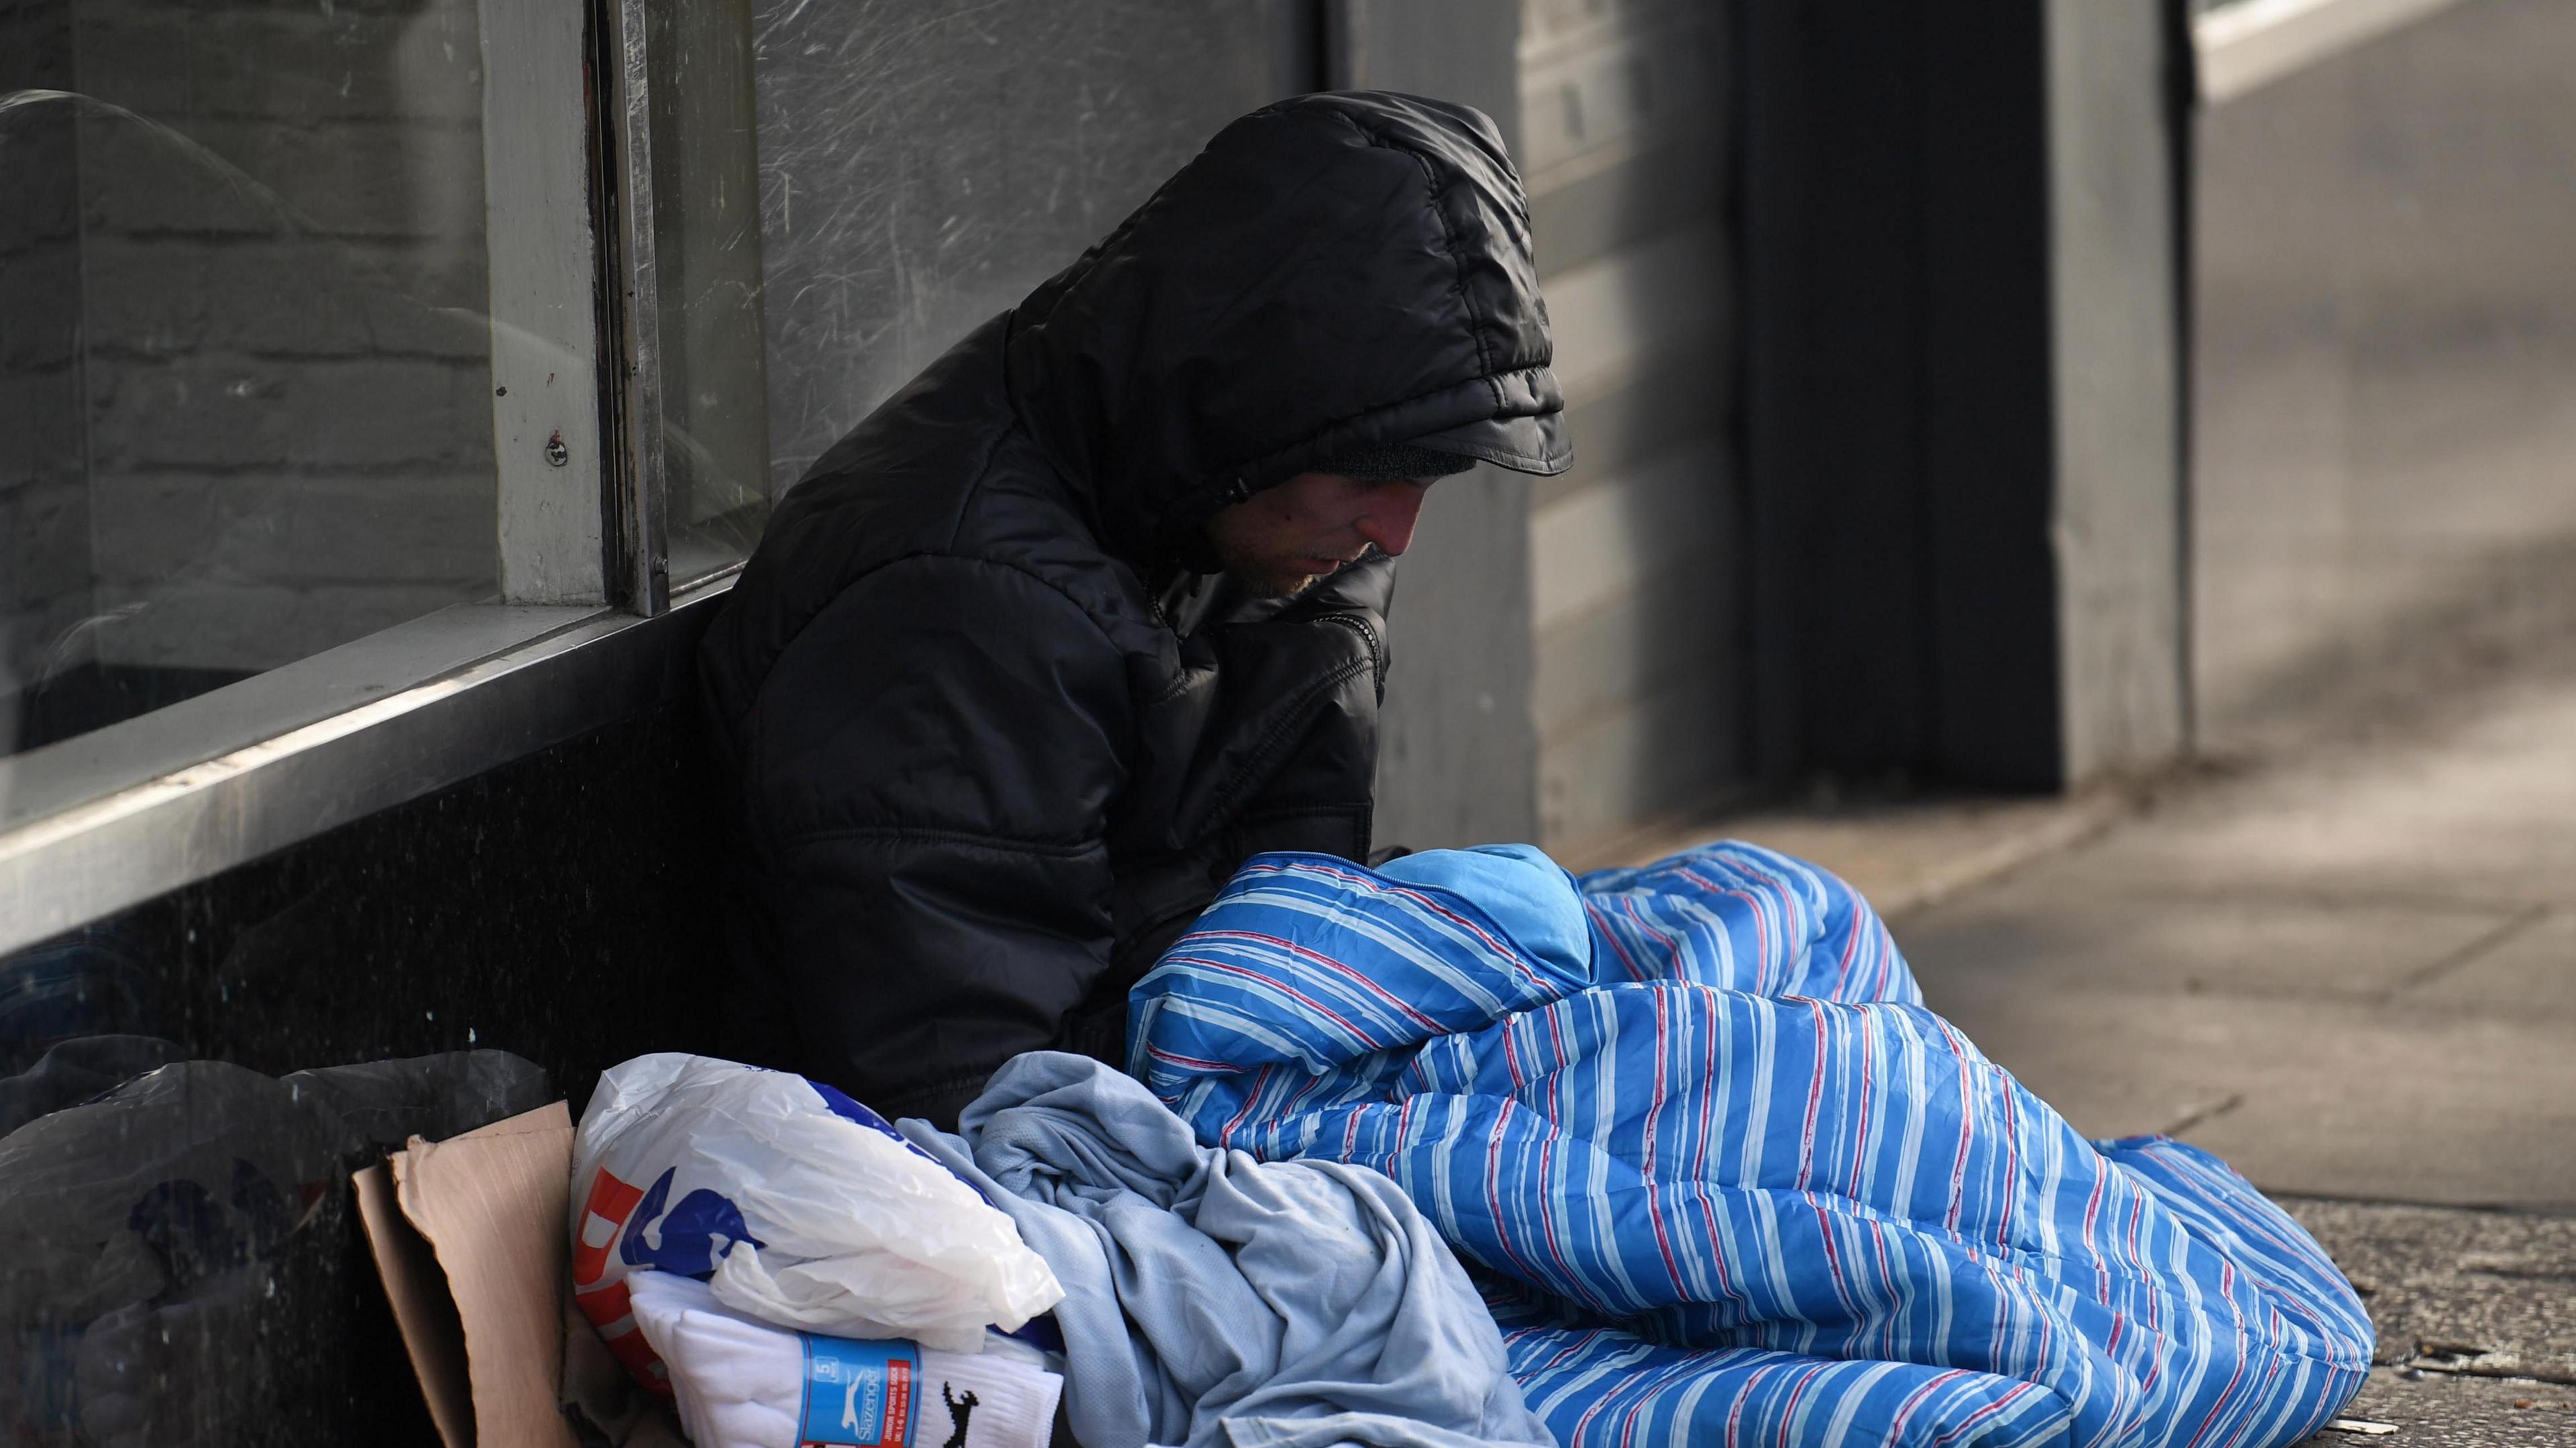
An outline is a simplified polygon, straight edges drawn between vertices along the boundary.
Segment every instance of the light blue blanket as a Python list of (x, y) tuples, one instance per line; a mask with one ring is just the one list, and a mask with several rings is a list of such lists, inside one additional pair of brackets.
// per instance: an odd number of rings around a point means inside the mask
[(2275, 1448), (2302, 1439), (2332, 1415), (2367, 1375), (2372, 1329), (2351, 1288), (2301, 1228), (2212, 1156), (2161, 1137), (2091, 1144), (1924, 1006), (1900, 955), (1868, 905), (1827, 873), (1770, 851), (1731, 843), (1578, 882), (1526, 847), (1416, 855), (1374, 871), (1321, 855), (1258, 856), (1131, 995), (1131, 1069), (1209, 1141), (1264, 1158), (1365, 1164), (1393, 1178), (1485, 1280), (1527, 1400), (1567, 1448), (1688, 1444)]
[(957, 1136), (908, 1120), (903, 1132), (1007, 1211), (1067, 1289), (1056, 1315), (1067, 1346), (1067, 1415), (1085, 1448), (1139, 1448), (1149, 1444), (1283, 1448), (1461, 1448), (1551, 1443), (1507, 1371), (1500, 1334), (1460, 1265), (1410, 1201), (1380, 1174), (1327, 1162), (1262, 1163), (1243, 1153), (1198, 1146), (1185, 1125), (1134, 1081), (1089, 1058), (1038, 1052), (1010, 1061), (962, 1116)]

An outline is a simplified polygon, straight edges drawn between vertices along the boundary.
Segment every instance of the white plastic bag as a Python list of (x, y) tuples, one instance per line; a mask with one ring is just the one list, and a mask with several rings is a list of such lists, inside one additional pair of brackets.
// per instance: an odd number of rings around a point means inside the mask
[(978, 1352), (988, 1324), (1012, 1332), (1064, 1296), (1048, 1265), (1023, 1243), (1010, 1219), (867, 1108), (797, 1075), (667, 1052), (635, 1058), (605, 1073), (577, 1131), (571, 1197), (575, 1300), (625, 1364), (651, 1387), (664, 1388), (659, 1362), (633, 1327), (624, 1277), (633, 1270), (666, 1270), (706, 1280), (722, 1305), (775, 1325), (855, 1338), (905, 1338), (949, 1352)]

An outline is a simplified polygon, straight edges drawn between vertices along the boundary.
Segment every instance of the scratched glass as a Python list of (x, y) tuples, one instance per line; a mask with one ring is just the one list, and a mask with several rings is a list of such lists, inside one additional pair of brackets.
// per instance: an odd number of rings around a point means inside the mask
[(374, 0), (362, 5), (224, 0), (18, 0), (0, 7), (0, 275), (0, 742), (0, 755), (33, 750), (143, 714), (452, 604), (492, 597), (497, 573), (480, 48), (475, 0)]
[(1156, 0), (1001, 0), (934, 8), (909, 0), (757, 0), (753, 14), (771, 474), (775, 490), (789, 488), (821, 452), (954, 342), (1081, 254), (1232, 119), (1266, 102), (1316, 86), (1313, 13), (1290, 0), (1180, 6)]

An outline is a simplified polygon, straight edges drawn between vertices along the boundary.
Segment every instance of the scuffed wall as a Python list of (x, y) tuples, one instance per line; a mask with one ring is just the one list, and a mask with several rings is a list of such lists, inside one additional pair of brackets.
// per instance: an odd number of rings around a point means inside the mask
[[(1538, 839), (1537, 740), (1531, 710), (1529, 477), (1487, 465), (1437, 483), (1429, 494), (1410, 550), (1402, 562), (1390, 628), (1393, 660), (1382, 711), (1376, 825), (1378, 844), (1428, 848)], [(1518, 5), (1515, 0), (1333, 0), (1329, 84), (1426, 94), (1475, 106), (1489, 115), (1526, 171), (1520, 113)]]
[(2055, 471), (2049, 535), (2056, 567), (2062, 771), (2069, 784), (2158, 766), (2180, 754), (2188, 736), (2183, 620), (2180, 279), (2175, 263), (2177, 200), (2166, 57), (2171, 27), (2157, 6), (2100, 7), (2081, 0), (2054, 0), (2046, 15)]
[(1520, 51), (1525, 170), (1577, 460), (1568, 475), (1537, 482), (1529, 522), (1540, 836), (1559, 855), (1586, 860), (1630, 832), (1697, 811), (1744, 774), (1740, 505), (1730, 393), (1736, 351), (1727, 162), (1726, 9), (1670, 0), (1527, 0)]

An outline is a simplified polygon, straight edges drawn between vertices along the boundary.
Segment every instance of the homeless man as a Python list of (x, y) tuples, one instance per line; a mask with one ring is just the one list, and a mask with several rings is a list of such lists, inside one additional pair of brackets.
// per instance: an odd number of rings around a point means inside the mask
[(835, 1084), (891, 1116), (921, 1115), (945, 1127), (1007, 1058), (1047, 1046), (1122, 1061), (1127, 992), (1250, 855), (1272, 849), (1366, 858), (1393, 557), (1406, 549), (1426, 485), (1481, 461), (1544, 475), (1569, 464), (1521, 184), (1490, 122), (1472, 109), (1391, 94), (1302, 96), (1235, 121), (1108, 237), (1021, 303), (977, 329), (825, 453), (783, 501), (702, 647), (702, 685), (731, 790), (728, 1022), (735, 1054)]

